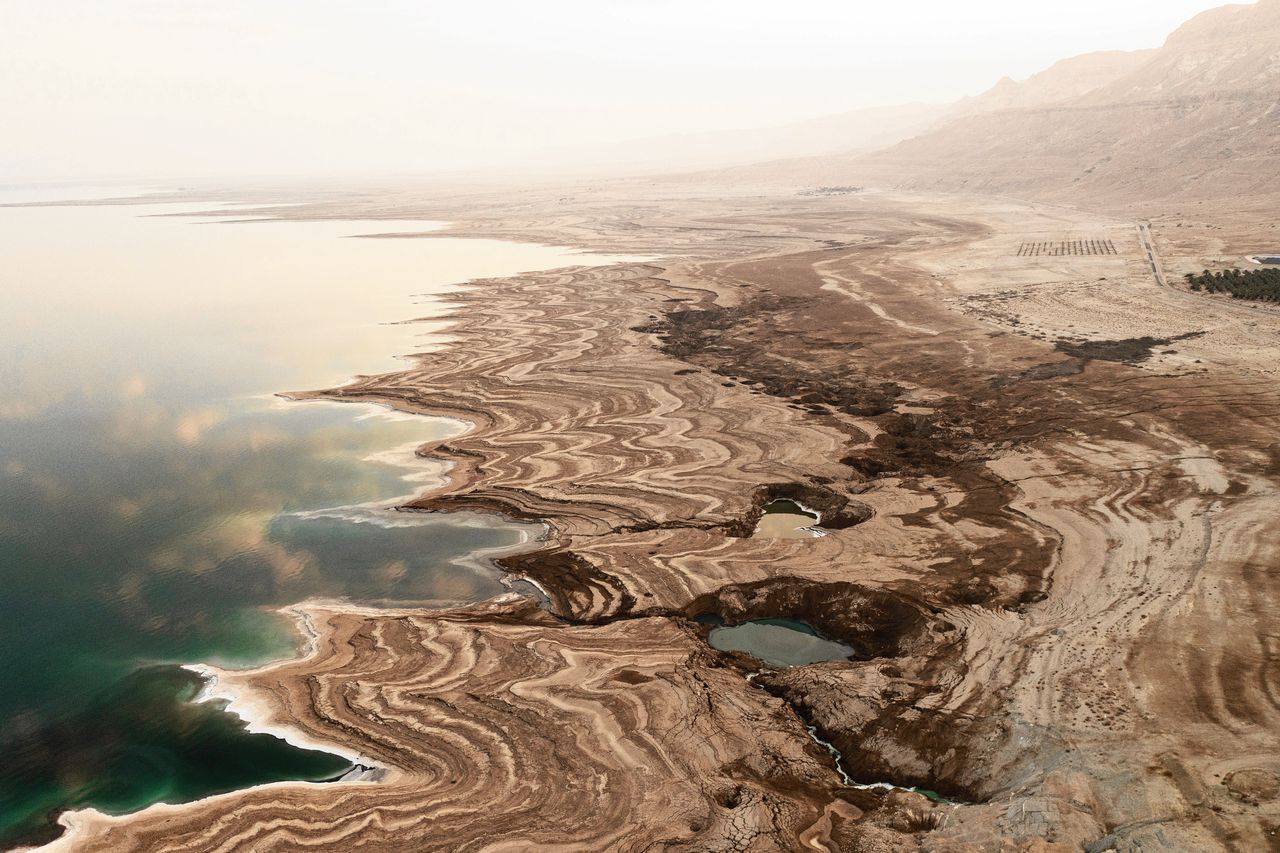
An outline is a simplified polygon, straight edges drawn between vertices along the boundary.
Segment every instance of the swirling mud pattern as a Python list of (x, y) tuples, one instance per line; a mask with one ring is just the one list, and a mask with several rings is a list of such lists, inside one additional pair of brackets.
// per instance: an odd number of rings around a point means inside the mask
[[(1239, 357), (1233, 319), (1154, 285), (1130, 223), (1003, 200), (881, 195), (847, 198), (777, 192), (720, 196), (694, 188), (619, 185), (592, 193), (408, 200), (373, 211), (340, 199), (289, 215), (429, 216), (457, 222), (453, 234), (532, 239), (655, 256), (653, 261), (472, 282), (456, 296), (449, 342), (398, 373), (364, 378), (318, 395), (467, 419), (470, 432), (419, 452), (452, 462), (448, 484), (411, 502), (409, 510), (489, 512), (549, 525), (537, 548), (498, 559), (506, 578), (538, 587), (545, 601), (514, 595), (452, 611), (394, 611), (304, 604), (317, 638), (307, 658), (218, 677), (257, 725), (346, 751), (372, 770), (361, 779), (325, 784), (282, 783), (120, 817), (71, 813), (64, 847), (84, 851), (950, 850), (1267, 849), (1280, 822), (1280, 692), (1267, 620), (1275, 618), (1280, 414), (1274, 343)], [(746, 654), (709, 648), (708, 625), (778, 617), (800, 620), (855, 650), (851, 658), (771, 671)], [(1138, 292), (1148, 301), (1142, 335), (1162, 340), (1201, 331), (1136, 362), (1088, 356), (1107, 314), (1089, 303)], [(1018, 242), (1063, 228), (1112, 238), (1117, 256), (1018, 257)], [(815, 511), (824, 536), (791, 540), (752, 535), (765, 505), (783, 497)], [(1074, 282), (1107, 276), (1109, 291), (1016, 287), (1030, 273)], [(1070, 314), (1072, 351), (1050, 332)]]

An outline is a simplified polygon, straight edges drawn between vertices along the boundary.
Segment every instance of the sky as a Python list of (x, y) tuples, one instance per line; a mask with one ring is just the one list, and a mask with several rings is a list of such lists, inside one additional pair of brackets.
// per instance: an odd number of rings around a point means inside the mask
[(867, 106), (948, 101), (981, 92), (1006, 75), (1020, 80), (1063, 58), (1093, 50), (1156, 48), (1177, 25), (1220, 2), (1205, 0), (1080, 0), (1067, 4), (1013, 0), (468, 0), (0, 0), (0, 181), (81, 177), (129, 178), (404, 174), (526, 166), (546, 151), (681, 132), (773, 126)]

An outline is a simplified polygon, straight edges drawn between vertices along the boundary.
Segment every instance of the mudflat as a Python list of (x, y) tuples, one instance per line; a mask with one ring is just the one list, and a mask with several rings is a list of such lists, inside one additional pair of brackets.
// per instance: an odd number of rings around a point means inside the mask
[[(1207, 234), (1149, 213), (1161, 277), (1154, 274), (1135, 219), (1002, 198), (865, 192), (827, 197), (780, 186), (641, 181), (539, 190), (332, 196), (278, 211), (282, 217), (420, 217), (454, 222), (444, 234), (528, 240), (650, 257), (654, 260), (474, 282), (457, 297), (450, 343), (398, 371), (316, 394), (469, 420), (472, 431), (419, 451), (452, 462), (449, 483), (411, 502), (413, 510), (493, 512), (550, 525), (538, 548), (499, 559), (506, 576), (538, 586), (546, 606), (515, 596), (445, 611), (361, 610), (328, 603), (301, 607), (317, 635), (307, 658), (223, 677), (261, 722), (369, 759), (378, 781), (274, 785), (116, 818), (77, 812), (63, 844), (78, 850), (702, 850), (1269, 849), (1280, 821), (1280, 688), (1274, 663), (1280, 533), (1275, 521), (1280, 460), (1280, 314), (1170, 287), (1209, 255), (1257, 240), (1249, 221)], [(727, 625), (768, 618), (796, 619), (855, 650), (851, 659), (774, 670), (706, 644), (711, 614)], [(819, 512), (824, 536), (802, 539), (752, 537), (765, 505), (782, 498)], [(1115, 253), (1020, 253), (1028, 243), (1112, 245)], [(946, 804), (903, 790), (913, 785), (943, 794)], [(810, 733), (835, 746), (842, 766)]]

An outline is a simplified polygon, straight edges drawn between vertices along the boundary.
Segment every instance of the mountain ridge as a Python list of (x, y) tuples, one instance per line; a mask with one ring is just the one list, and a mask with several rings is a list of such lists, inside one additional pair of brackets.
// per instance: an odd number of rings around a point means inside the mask
[[(1019, 93), (1003, 82), (967, 104), (1009, 105), (978, 111), (964, 109), (966, 102), (925, 132), (869, 154), (855, 153), (757, 165), (748, 177), (815, 183), (870, 184), (914, 190), (1006, 194), (1056, 201), (1082, 201), (1118, 208), (1140, 203), (1206, 200), (1256, 205), (1280, 197), (1280, 0), (1263, 0), (1255, 5), (1228, 5), (1199, 14), (1174, 31), (1160, 48), (1100, 63), (1093, 78), (1078, 80), (1073, 95), (1062, 100), (1043, 94), (1072, 89), (1068, 78), (1073, 69), (1088, 68), (1092, 54), (1065, 60), (1023, 82)], [(1105, 81), (1107, 67), (1118, 73)]]

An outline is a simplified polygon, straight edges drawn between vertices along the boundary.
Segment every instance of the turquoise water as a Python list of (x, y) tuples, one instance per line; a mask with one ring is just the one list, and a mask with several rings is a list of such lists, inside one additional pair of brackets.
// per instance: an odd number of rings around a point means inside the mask
[(115, 813), (281, 779), (325, 780), (342, 773), (350, 762), (327, 753), (299, 750), (269, 735), (251, 735), (217, 703), (193, 703), (201, 682), (179, 664), (246, 665), (294, 653), (300, 638), (271, 608), (315, 597), (422, 603), (480, 600), (503, 590), (483, 552), (515, 546), (536, 531), (492, 519), (397, 513), (392, 504), (441, 472), (413, 458), (412, 447), (463, 428), (447, 420), (395, 415), (367, 405), (284, 402), (272, 392), (332, 386), (353, 373), (394, 369), (392, 356), (430, 344), (435, 326), (398, 322), (439, 312), (438, 298), (455, 281), (584, 262), (560, 249), (488, 241), (345, 239), (352, 234), (427, 229), (419, 222), (222, 223), (171, 216), (195, 205), (0, 208), (0, 608), (0, 844), (51, 837), (50, 816), (67, 807), (90, 805)]
[(733, 627), (717, 627), (710, 632), (708, 642), (717, 650), (745, 652), (774, 667), (788, 667), (830, 660), (847, 660), (854, 650), (850, 647), (821, 637), (809, 626), (799, 621), (786, 619), (764, 619), (747, 622)]

